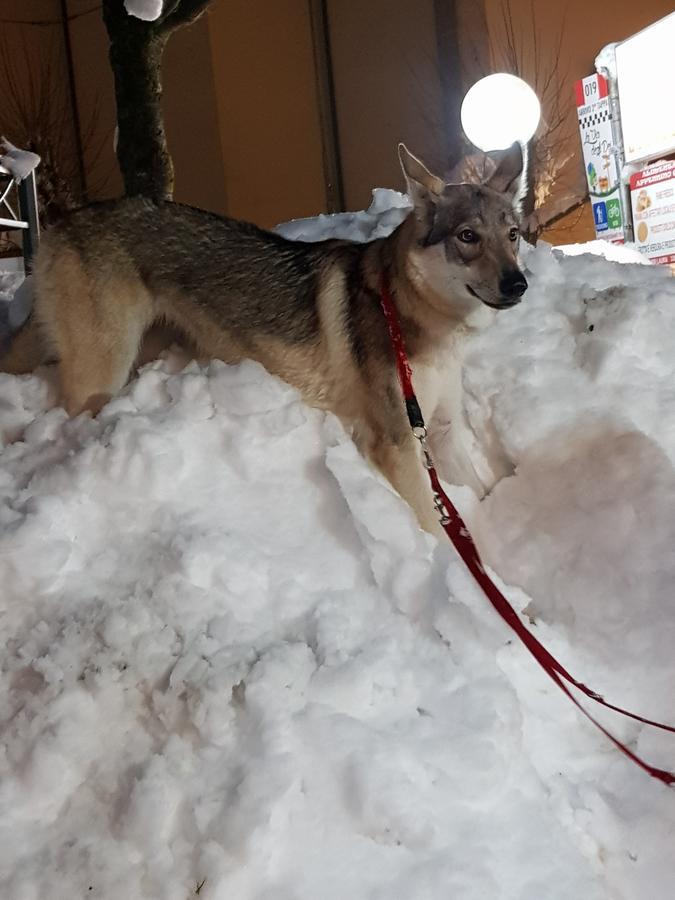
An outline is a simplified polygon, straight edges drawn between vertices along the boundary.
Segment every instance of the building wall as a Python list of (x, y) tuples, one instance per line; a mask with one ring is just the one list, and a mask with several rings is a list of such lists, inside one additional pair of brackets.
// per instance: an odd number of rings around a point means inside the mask
[(321, 136), (309, 4), (306, 0), (216, 0), (209, 10), (208, 23), (216, 97), (216, 105), (224, 165), (228, 214), (249, 220), (266, 227), (287, 219), (318, 214), (326, 209)]
[[(168, 138), (175, 165), (176, 199), (269, 226), (285, 219), (316, 214), (326, 209), (322, 147), (309, 0), (214, 0), (207, 14), (191, 27), (179, 30), (170, 39), (164, 61), (164, 108)], [(488, 48), (503, 43), (503, 0), (455, 0), (442, 8), (443, 0), (327, 0), (346, 208), (355, 209), (368, 205), (373, 186), (403, 187), (395, 148), (401, 139), (433, 167), (442, 170), (448, 142), (443, 123), (442, 68), (455, 64), (465, 88), (488, 69)], [(67, 0), (77, 96), (89, 194), (94, 198), (120, 195), (122, 187), (113, 149), (115, 109), (106, 35), (99, 10), (91, 11), (91, 0)], [(584, 181), (572, 91), (574, 80), (591, 72), (596, 52), (606, 43), (623, 38), (671, 11), (673, 0), (646, 0), (641, 6), (624, 0), (592, 7), (583, 0), (567, 0), (560, 56), (562, 103), (568, 110), (570, 164), (566, 173), (570, 189)], [(553, 58), (564, 12), (557, 5), (527, 0), (509, 0), (517, 34), (527, 34), (534, 8), (542, 59)], [(23, 28), (29, 50), (18, 64), (25, 69), (35, 69), (50, 42), (54, 43), (59, 73), (67, 77), (61, 28)], [(1, 17), (59, 19), (60, 0), (2, 0)], [(548, 236), (556, 241), (579, 240), (594, 234), (589, 210), (581, 210), (559, 224)], [(437, 24), (441, 7), (455, 22), (459, 38), (457, 60), (442, 59)], [(71, 121), (65, 152), (76, 154), (76, 143)]]
[(226, 185), (227, 167), (223, 152), (218, 112), (218, 97), (214, 75), (214, 61), (211, 51), (209, 16), (203, 16), (190, 26), (182, 28), (172, 35), (166, 47), (163, 63), (163, 107), (168, 144), (173, 158), (175, 178), (174, 193), (175, 200), (223, 214), (229, 213)]
[(369, 204), (372, 188), (379, 186), (403, 189), (403, 180), (397, 158), (397, 143), (402, 141), (432, 165), (442, 165), (444, 143), (442, 131), (441, 96), (433, 4), (432, 0), (371, 0), (367, 4), (355, 0), (328, 0), (328, 11), (335, 84), (339, 139), (346, 209), (360, 209)]
[(107, 34), (99, 9), (92, 11), (92, 4), (85, 0), (67, 0), (68, 15), (73, 17), (69, 23), (76, 91), (85, 163), (88, 196), (92, 199), (103, 199), (119, 196), (122, 192), (122, 183), (113, 148), (114, 131), (116, 120), (113, 78), (108, 62), (108, 43)]
[[(599, 51), (609, 43), (622, 40), (673, 11), (673, 0), (645, 0), (640, 5), (629, 0), (615, 0), (611, 3), (590, 3), (585, 0), (567, 0), (563, 5), (529, 0), (508, 0), (517, 34), (531, 34), (532, 11), (534, 11), (540, 70), (549, 68), (556, 54), (560, 36), (559, 70), (562, 102), (568, 111), (566, 125), (566, 149), (573, 156), (563, 174), (559, 190), (573, 192), (586, 184), (577, 125), (574, 92), (575, 81), (594, 72), (594, 60)], [(592, 239), (595, 233), (592, 213), (588, 204), (584, 209), (572, 213), (543, 236), (554, 243), (568, 243)], [(497, 49), (504, 46), (503, 14), (506, 0), (484, 0), (489, 39), (492, 46)], [(532, 81), (537, 66), (533, 44), (524, 47), (525, 77)]]

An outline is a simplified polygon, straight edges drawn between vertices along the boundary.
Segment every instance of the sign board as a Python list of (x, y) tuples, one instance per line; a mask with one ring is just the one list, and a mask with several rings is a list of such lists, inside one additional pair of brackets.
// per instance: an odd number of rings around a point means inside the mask
[(670, 94), (675, 83), (675, 12), (667, 16), (634, 35), (616, 46), (616, 65), (625, 161), (633, 162), (666, 155), (675, 150), (675, 102)]
[(670, 264), (675, 263), (675, 161), (668, 161), (650, 166), (632, 175), (630, 180), (631, 200), (633, 214), (634, 240), (639, 250), (655, 263)]
[(586, 175), (597, 237), (616, 242), (624, 242), (624, 226), (620, 196), (620, 179), (617, 167), (612, 132), (612, 120), (606, 79), (598, 73), (576, 82), (575, 86), (578, 118)]

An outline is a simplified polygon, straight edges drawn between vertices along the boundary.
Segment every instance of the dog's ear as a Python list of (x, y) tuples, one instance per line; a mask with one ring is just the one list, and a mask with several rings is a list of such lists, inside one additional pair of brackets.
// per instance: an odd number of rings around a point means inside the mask
[(489, 187), (509, 197), (515, 210), (519, 213), (527, 188), (527, 180), (526, 176), (527, 164), (527, 151), (525, 146), (516, 141), (503, 154), (495, 170), (485, 183)]
[(435, 219), (437, 203), (445, 187), (444, 181), (430, 172), (419, 159), (412, 154), (403, 143), (399, 143), (398, 148), (399, 159), (406, 182), (408, 194), (414, 206), (413, 214), (420, 226), (420, 238), (426, 238), (432, 231)]

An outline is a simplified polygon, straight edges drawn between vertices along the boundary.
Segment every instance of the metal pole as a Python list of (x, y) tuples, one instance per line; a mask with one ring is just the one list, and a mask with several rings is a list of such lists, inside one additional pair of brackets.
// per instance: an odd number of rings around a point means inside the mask
[(325, 187), (328, 212), (332, 213), (344, 211), (344, 198), (335, 93), (330, 45), (330, 35), (326, 0), (309, 0), (315, 67), (317, 79), (320, 121), (321, 129)]
[(38, 248), (40, 231), (39, 226), (35, 172), (33, 170), (27, 177), (20, 181), (17, 188), (19, 200), (20, 219), (28, 223), (28, 228), (22, 231), (22, 239), (25, 275), (31, 274), (33, 259)]
[(86, 199), (87, 193), (86, 175), (79, 109), (75, 80), (74, 65), (67, 4), (67, 0), (60, 0), (62, 24), (68, 81), (68, 86), (71, 102), (79, 176), (80, 176), (82, 194)]
[(596, 70), (607, 80), (609, 88), (609, 102), (611, 121), (613, 150), (620, 184), (620, 199), (623, 224), (624, 240), (628, 242), (634, 242), (632, 215), (632, 209), (629, 183), (623, 176), (625, 161), (616, 65), (616, 43), (605, 46), (600, 56), (596, 60)]
[(435, 24), (442, 108), (444, 164), (448, 171), (458, 162), (462, 154), (460, 110), (463, 93), (461, 60), (458, 43), (458, 13), (456, 0), (434, 0), (433, 7)]

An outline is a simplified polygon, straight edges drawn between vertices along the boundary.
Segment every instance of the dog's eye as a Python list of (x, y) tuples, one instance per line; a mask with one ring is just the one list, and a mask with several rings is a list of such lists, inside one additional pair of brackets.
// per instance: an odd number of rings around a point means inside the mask
[(509, 238), (512, 242), (517, 240), (519, 236), (519, 232), (518, 228), (514, 227), (512, 227), (509, 232)]
[(476, 232), (470, 229), (466, 228), (459, 232), (457, 236), (459, 240), (465, 243), (475, 243), (479, 241), (479, 237)]

